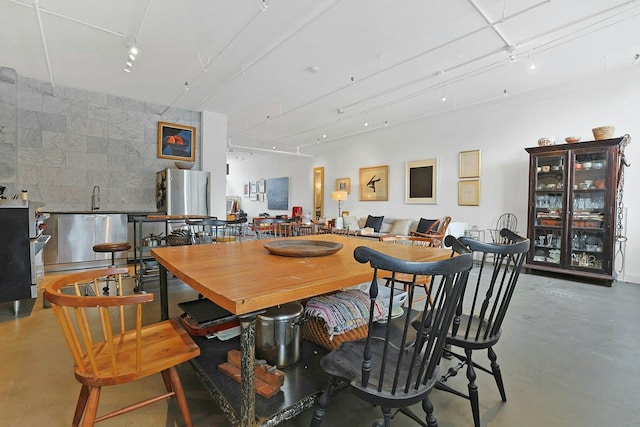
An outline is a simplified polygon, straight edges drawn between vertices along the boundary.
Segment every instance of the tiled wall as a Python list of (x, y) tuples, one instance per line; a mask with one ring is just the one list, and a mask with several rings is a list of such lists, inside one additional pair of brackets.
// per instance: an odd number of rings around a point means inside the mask
[(75, 88), (56, 86), (53, 91), (48, 83), (19, 76), (13, 69), (0, 67), (0, 185), (8, 187), (4, 194), (10, 196), (23, 190), (28, 190), (30, 199), (45, 202), (48, 211), (90, 210), (93, 186), (100, 186), (101, 210), (155, 211), (155, 173), (164, 168), (174, 166), (174, 161), (157, 158), (157, 122), (162, 121), (196, 127), (196, 163), (200, 164), (200, 132), (201, 116), (199, 112), (171, 108), (161, 116), (165, 106)]

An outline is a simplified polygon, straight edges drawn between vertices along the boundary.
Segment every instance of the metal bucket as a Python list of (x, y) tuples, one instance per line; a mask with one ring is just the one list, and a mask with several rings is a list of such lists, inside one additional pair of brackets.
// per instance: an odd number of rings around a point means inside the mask
[(258, 357), (266, 360), (268, 364), (284, 367), (300, 361), (302, 354), (302, 324), (304, 323), (303, 312), (303, 306), (298, 302), (293, 302), (267, 309), (266, 312), (257, 316), (256, 325), (256, 353)]

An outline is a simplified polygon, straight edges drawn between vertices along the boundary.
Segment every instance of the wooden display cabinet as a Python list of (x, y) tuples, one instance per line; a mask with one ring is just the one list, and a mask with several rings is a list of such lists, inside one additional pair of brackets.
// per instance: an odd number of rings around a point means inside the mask
[(616, 209), (617, 178), (619, 158), (619, 149), (624, 137), (611, 139), (540, 147), (525, 148), (530, 155), (528, 213), (527, 234), (533, 245), (525, 265), (526, 269), (573, 275), (596, 280), (610, 286), (615, 278), (613, 274)]

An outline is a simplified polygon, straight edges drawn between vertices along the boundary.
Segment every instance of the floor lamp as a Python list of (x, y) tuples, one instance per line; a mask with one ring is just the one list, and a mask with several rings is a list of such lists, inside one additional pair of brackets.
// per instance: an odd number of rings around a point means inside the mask
[(345, 191), (332, 191), (332, 200), (338, 202), (338, 216), (335, 222), (335, 229), (343, 229), (343, 219), (341, 213), (341, 201), (346, 201), (348, 197), (348, 193)]

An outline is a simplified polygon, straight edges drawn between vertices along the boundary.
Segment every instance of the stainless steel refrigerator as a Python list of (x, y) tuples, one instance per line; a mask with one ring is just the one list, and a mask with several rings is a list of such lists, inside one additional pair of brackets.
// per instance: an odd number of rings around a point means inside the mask
[(158, 211), (164, 212), (168, 215), (195, 215), (210, 216), (209, 212), (210, 200), (210, 172), (202, 171), (196, 171), (177, 169), (167, 169), (157, 172), (156, 185), (156, 202)]

